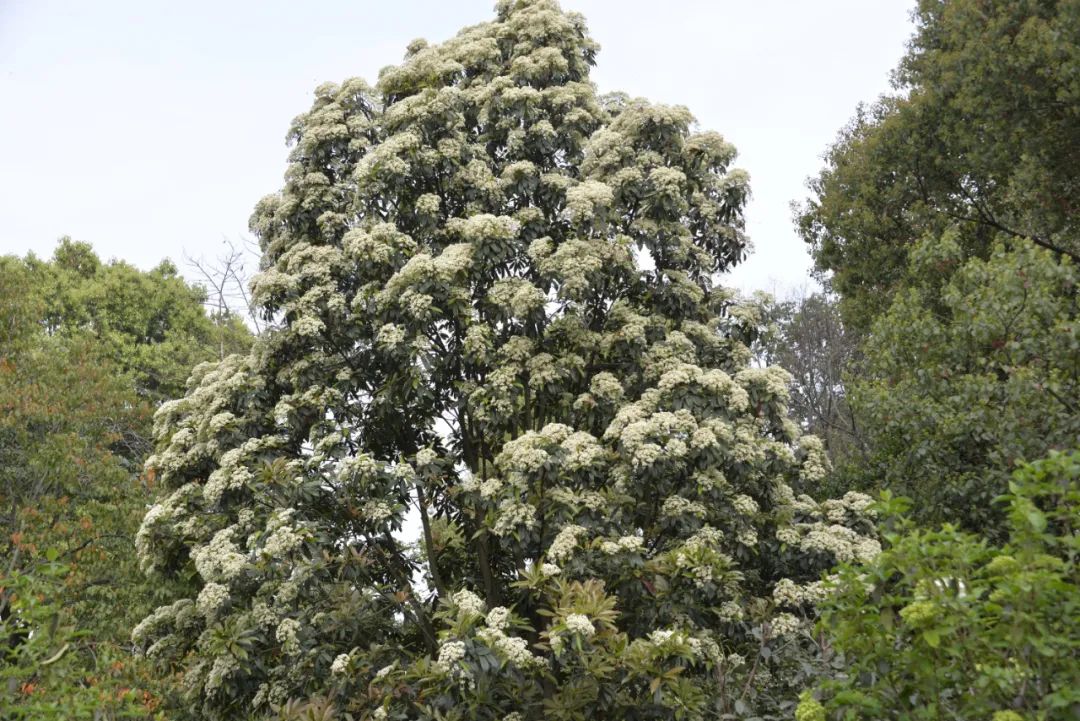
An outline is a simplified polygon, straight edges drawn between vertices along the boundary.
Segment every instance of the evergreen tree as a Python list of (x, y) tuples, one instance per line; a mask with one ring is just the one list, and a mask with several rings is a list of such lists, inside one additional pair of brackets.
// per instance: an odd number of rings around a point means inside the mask
[(883, 487), (912, 496), (914, 518), (935, 523), (948, 520), (1001, 541), (1005, 520), (990, 501), (1007, 490), (1009, 478), (1018, 465), (1073, 446), (1080, 423), (1076, 328), (1080, 227), (1075, 205), (1080, 182), (1080, 4), (1074, 0), (1021, 0), (1002, 2), (919, 0), (914, 12), (915, 32), (893, 77), (896, 93), (861, 111), (826, 154), (826, 166), (810, 184), (813, 195), (798, 212), (799, 229), (828, 285), (837, 292), (847, 338), (859, 339), (858, 351), (846, 368), (846, 400), (859, 438), (859, 453), (844, 464), (835, 482), (846, 487)]
[(1011, 475), (1020, 464), (1034, 461), (1053, 451), (1071, 451), (1080, 436), (1080, 300), (1080, 274), (1072, 262), (1023, 241), (1000, 241), (986, 261), (976, 258), (965, 261), (955, 232), (925, 239), (911, 251), (910, 276), (923, 279), (900, 294), (872, 328), (857, 375), (849, 382), (850, 399), (869, 451), (848, 464), (842, 477), (859, 487), (885, 488), (913, 499), (912, 517), (935, 525), (945, 521), (1001, 541), (1007, 533), (1002, 510), (992, 501), (1008, 491)]
[(493, 21), (466, 29), (445, 44), (411, 43), (404, 64), (384, 70), (375, 89), (358, 80), (319, 87), (312, 109), (295, 120), (285, 188), (260, 202), (251, 221), (264, 253), (253, 293), (272, 327), (249, 353), (197, 369), (186, 397), (165, 404), (155, 417), (158, 449), (147, 465), (169, 492), (146, 516), (136, 542), (148, 573), (197, 577), (202, 589), (154, 612), (134, 632), (148, 655), (181, 671), (192, 715), (210, 719), (262, 718), (272, 712), (402, 719), (655, 719), (784, 712), (815, 657), (804, 621), (820, 591), (817, 579), (835, 560), (870, 559), (878, 543), (859, 534), (870, 499), (857, 494), (819, 505), (791, 488), (814, 485), (827, 470), (822, 444), (786, 418), (787, 373), (749, 367), (752, 330), (712, 279), (743, 256), (747, 175), (730, 167), (736, 152), (717, 133), (697, 131), (689, 111), (619, 95), (599, 97), (588, 77), (597, 49), (579, 15), (563, 13), (552, 0), (503, 0)]
[(854, 331), (865, 332), (898, 293), (919, 280), (907, 277), (909, 254), (921, 238), (940, 235), (954, 225), (960, 232), (954, 239), (966, 257), (988, 258), (1000, 238), (1018, 239), (1080, 262), (1080, 228), (1075, 198), (1080, 197), (1080, 23), (1080, 4), (1074, 0), (1019, 0), (1004, 2), (919, 0), (914, 11), (915, 32), (893, 77), (895, 93), (860, 111), (826, 154), (826, 168), (809, 182), (813, 195), (798, 211), (801, 236), (810, 245), (818, 271), (830, 273), (829, 282), (841, 297), (845, 320)]
[(45, 261), (30, 255), (21, 262), (31, 274), (33, 288), (44, 305), (37, 319), (50, 334), (70, 337), (91, 334), (98, 349), (121, 371), (130, 375), (140, 396), (153, 404), (183, 393), (187, 376), (195, 364), (245, 349), (252, 336), (238, 315), (209, 316), (204, 308), (208, 296), (201, 286), (187, 284), (171, 261), (165, 260), (149, 271), (142, 271), (123, 261), (102, 262), (88, 243), (62, 238), (51, 260)]

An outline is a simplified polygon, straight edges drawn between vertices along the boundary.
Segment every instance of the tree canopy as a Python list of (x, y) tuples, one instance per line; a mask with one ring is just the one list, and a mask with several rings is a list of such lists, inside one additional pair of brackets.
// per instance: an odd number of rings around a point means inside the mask
[(1006, 531), (992, 500), (1007, 491), (1009, 478), (1018, 464), (1037, 460), (1053, 450), (1064, 451), (1074, 447), (1080, 435), (1080, 342), (1078, 272), (1070, 260), (1058, 261), (1052, 253), (1022, 241), (1001, 241), (986, 259), (964, 260), (954, 232), (937, 239), (927, 238), (911, 252), (911, 276), (923, 279), (903, 292), (874, 325), (857, 375), (850, 380), (849, 393), (868, 452), (854, 459), (848, 475), (910, 497), (918, 503), (911, 514), (928, 523), (951, 522), (1000, 540)]
[(63, 240), (51, 261), (0, 256), (0, 528), (0, 677), (0, 716), (6, 719), (86, 719), (148, 717), (162, 702), (163, 682), (130, 653), (130, 628), (162, 599), (165, 589), (140, 575), (131, 541), (154, 493), (153, 479), (142, 474), (142, 465), (151, 446), (152, 401), (161, 394), (178, 391), (194, 360), (219, 357), (221, 337), (239, 346), (248, 333), (241, 326), (219, 327), (202, 309), (200, 289), (187, 285), (168, 262), (145, 274), (124, 263), (102, 264), (88, 244)]
[(197, 363), (244, 349), (252, 336), (238, 316), (210, 317), (203, 306), (207, 298), (204, 288), (187, 283), (168, 259), (149, 271), (142, 271), (122, 261), (103, 262), (89, 244), (65, 238), (60, 241), (51, 260), (45, 262), (31, 255), (22, 261), (32, 277), (31, 288), (42, 304), (39, 320), (47, 333), (66, 336), (93, 335), (96, 344), (121, 372), (131, 373), (139, 395), (154, 403), (183, 394), (190, 369)]
[(861, 331), (888, 305), (894, 292), (905, 285), (908, 253), (918, 240), (956, 225), (960, 232), (956, 239), (966, 256), (988, 257), (998, 236), (1012, 236), (1080, 261), (1080, 231), (1076, 201), (1080, 194), (1080, 59), (1080, 4), (1074, 0), (998, 2), (920, 0), (913, 15), (917, 29), (894, 76), (895, 94), (860, 110), (827, 153), (825, 169), (809, 183), (813, 196), (799, 209), (797, 221), (803, 238), (811, 247), (818, 270), (828, 273), (829, 283), (841, 296), (846, 321)]
[(411, 43), (403, 65), (384, 69), (374, 89), (358, 79), (319, 87), (313, 107), (293, 123), (291, 163), (283, 191), (260, 201), (251, 222), (264, 251), (253, 294), (273, 326), (250, 352), (197, 370), (188, 396), (165, 404), (156, 415), (157, 451), (147, 464), (170, 492), (147, 514), (137, 540), (141, 561), (152, 574), (198, 575), (200, 590), (154, 612), (134, 632), (149, 656), (182, 671), (192, 713), (204, 719), (337, 710), (372, 718), (699, 718), (792, 708), (795, 689), (818, 658), (806, 625), (820, 574), (836, 559), (869, 558), (877, 551), (860, 493), (820, 505), (791, 486), (812, 487), (827, 471), (822, 444), (787, 419), (787, 373), (748, 366), (753, 329), (712, 277), (742, 257), (747, 175), (731, 166), (736, 152), (718, 133), (697, 130), (689, 111), (620, 95), (598, 96), (588, 77), (597, 50), (581, 18), (546, 0), (499, 2), (496, 17), (440, 45)]

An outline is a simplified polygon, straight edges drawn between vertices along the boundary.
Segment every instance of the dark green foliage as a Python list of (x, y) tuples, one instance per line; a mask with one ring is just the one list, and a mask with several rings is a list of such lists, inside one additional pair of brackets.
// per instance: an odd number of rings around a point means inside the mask
[(951, 521), (966, 529), (1000, 537), (999, 515), (990, 501), (1006, 490), (1009, 475), (1018, 463), (1042, 457), (1051, 449), (1068, 449), (1080, 435), (1080, 339), (1078, 287), (1080, 276), (1072, 263), (1022, 241), (998, 244), (987, 260), (973, 259), (965, 262), (954, 232), (919, 243), (911, 255), (910, 276), (923, 279), (897, 296), (891, 308), (875, 324), (865, 345), (860, 372), (850, 383), (851, 401), (869, 452), (844, 469), (849, 481), (861, 485), (888, 488), (914, 499), (913, 516), (925, 522)]
[(131, 373), (139, 395), (154, 403), (182, 394), (188, 373), (195, 364), (244, 349), (250, 342), (250, 333), (238, 317), (210, 318), (202, 307), (207, 296), (201, 287), (187, 284), (168, 259), (146, 273), (122, 261), (102, 262), (88, 244), (63, 238), (49, 263), (30, 256), (24, 262), (31, 275), (32, 283), (44, 306), (40, 320), (48, 334), (69, 336), (92, 333), (101, 351), (123, 371)]
[(810, 184), (813, 196), (798, 212), (801, 236), (811, 245), (819, 271), (831, 273), (830, 284), (842, 295), (846, 321), (864, 331), (906, 282), (907, 255), (919, 237), (940, 234), (948, 225), (959, 224), (958, 242), (965, 256), (987, 257), (997, 236), (1004, 233), (1076, 258), (1080, 252), (1080, 82), (1080, 1), (1021, 0), (1006, 2), (921, 0), (915, 14), (917, 30), (894, 78), (897, 94), (860, 111), (827, 154), (827, 166)]
[[(830, 718), (893, 721), (963, 719), (1066, 721), (1080, 715), (1080, 579), (1078, 522), (1080, 518), (1080, 451), (1053, 455), (1018, 470), (1005, 497), (1007, 540), (999, 546), (949, 525), (929, 531), (895, 515), (886, 520), (886, 550), (871, 565), (843, 568), (834, 584), (835, 596), (826, 603), (821, 623), (849, 664), (847, 677), (824, 683), (819, 690)], [(799, 709), (805, 716), (814, 712), (816, 703), (806, 698)], [(893, 501), (885, 507), (895, 510), (904, 504)]]

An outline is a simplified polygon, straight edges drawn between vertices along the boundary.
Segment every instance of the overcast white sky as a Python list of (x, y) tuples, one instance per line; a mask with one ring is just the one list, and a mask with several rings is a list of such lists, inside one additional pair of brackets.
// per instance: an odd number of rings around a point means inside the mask
[[(291, 118), (309, 107), (312, 91), (320, 82), (360, 75), (373, 83), (380, 67), (400, 62), (407, 42), (417, 37), (443, 41), (463, 26), (491, 18), (493, 0), (172, 0), (0, 0), (0, 138), (0, 253), (50, 255), (58, 237), (66, 234), (92, 243), (102, 256), (122, 258), (146, 269), (165, 257), (214, 256), (225, 239), (247, 236), (247, 220), (256, 200), (280, 187), (287, 151), (283, 139)], [(749, 171), (754, 196), (748, 211), (748, 231), (757, 249), (750, 260), (735, 270), (729, 282), (745, 289), (781, 290), (806, 284), (809, 258), (792, 228), (789, 202), (805, 197), (804, 181), (821, 167), (821, 154), (860, 101), (869, 101), (888, 89), (888, 74), (903, 53), (913, 0), (563, 0), (563, 7), (583, 12), (602, 49), (592, 78), (602, 91), (622, 90), (660, 102), (686, 104), (704, 127), (722, 132), (740, 151), (738, 165)]]

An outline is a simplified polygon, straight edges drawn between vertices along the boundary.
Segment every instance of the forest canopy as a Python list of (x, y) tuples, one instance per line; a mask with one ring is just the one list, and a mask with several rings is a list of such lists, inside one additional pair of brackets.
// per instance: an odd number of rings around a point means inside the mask
[(251, 324), (208, 296), (229, 279), (189, 284), (169, 260), (148, 271), (98, 258), (90, 245), (63, 238), (51, 259), (0, 257), (0, 509), (5, 509), (0, 592), (0, 717), (18, 719), (401, 720), (761, 719), (1058, 721), (1080, 715), (1080, 349), (1076, 196), (1080, 6), (1075, 0), (921, 0), (913, 14), (915, 32), (893, 77), (894, 92), (862, 108), (829, 149), (794, 222), (813, 255), (820, 288), (801, 297), (743, 296), (723, 285), (724, 274), (749, 254), (744, 220), (751, 187), (733, 145), (682, 107), (599, 90), (591, 78), (599, 52), (583, 17), (549, 0), (499, 0), (493, 18), (438, 44), (417, 40), (371, 84), (356, 77), (317, 87), (311, 107), (292, 121), (283, 188), (258, 202), (249, 222), (262, 256), (249, 288)]

